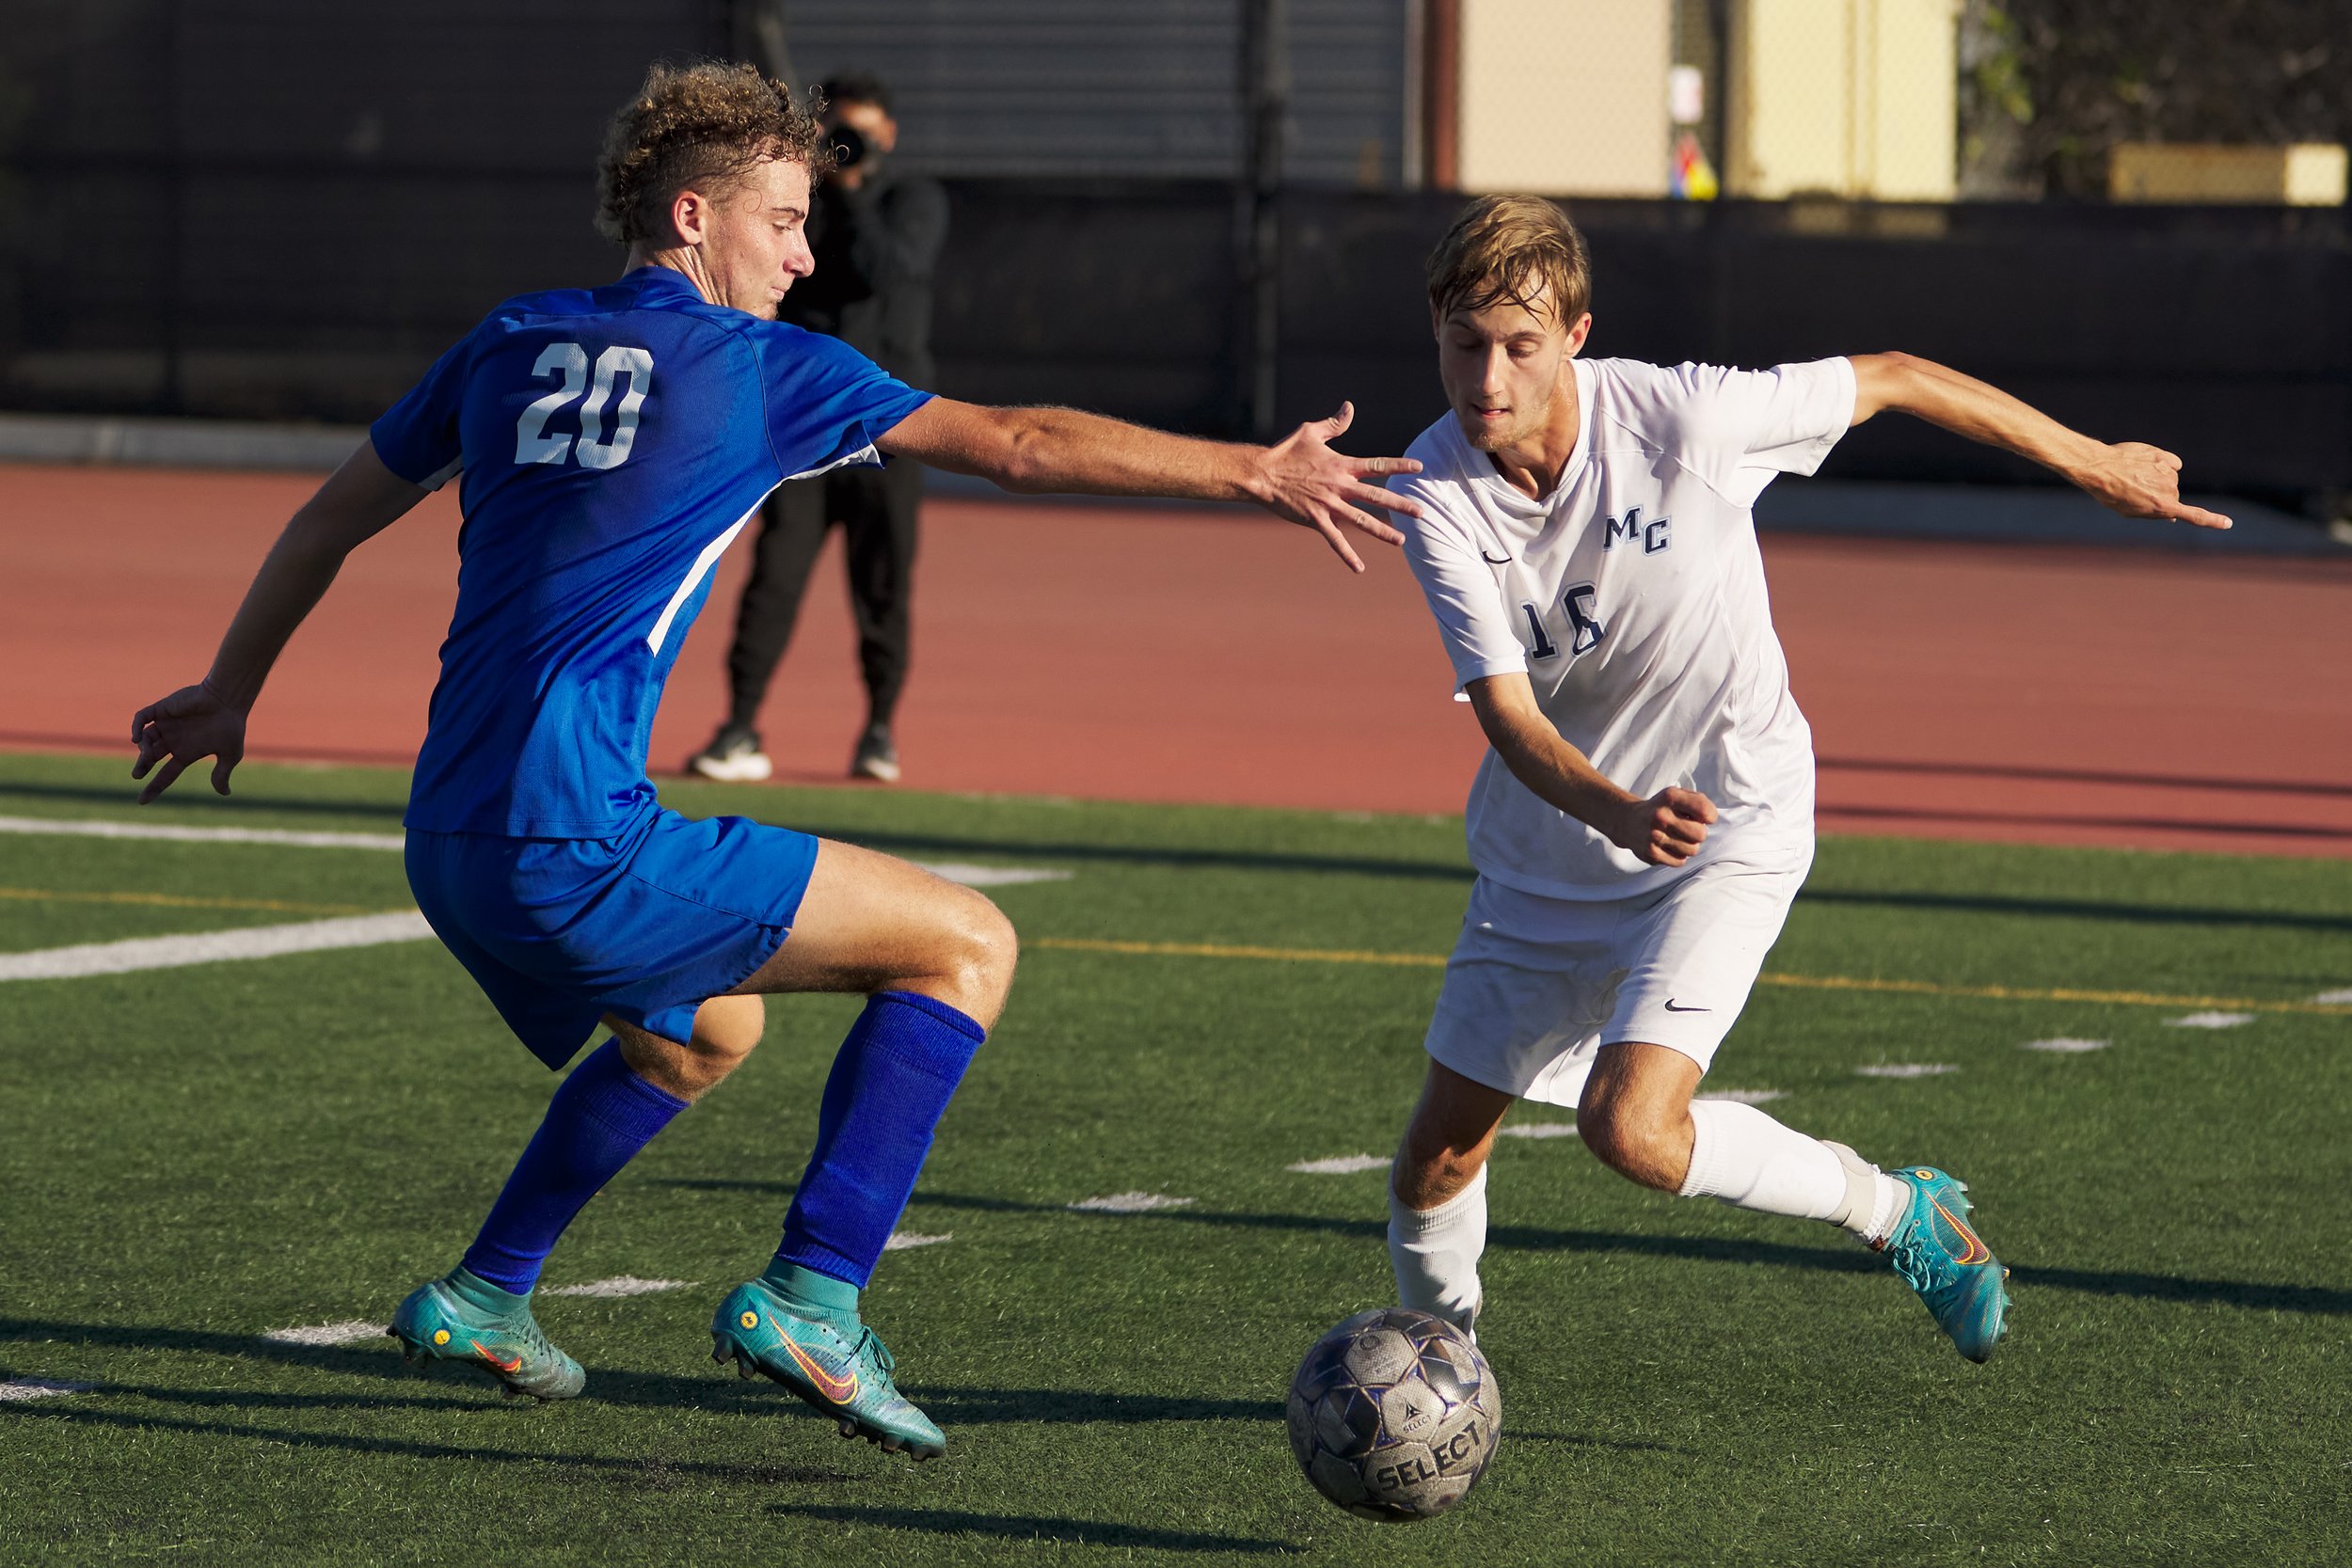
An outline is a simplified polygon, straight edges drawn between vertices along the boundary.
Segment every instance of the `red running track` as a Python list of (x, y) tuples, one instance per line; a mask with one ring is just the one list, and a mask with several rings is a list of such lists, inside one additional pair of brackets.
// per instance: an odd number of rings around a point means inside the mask
[[(2352, 563), (1772, 535), (1765, 544), (1778, 622), (1822, 758), (1821, 822), (1830, 831), (2352, 857)], [(914, 678), (899, 724), (910, 785), (931, 789), (1412, 813), (1457, 811), (1481, 744), (1406, 571), (1388, 550), (1354, 578), (1311, 536), (1243, 514), (941, 500), (927, 505)], [(199, 673), (257, 562), (311, 478), (0, 465), (0, 578), (9, 589), (0, 655), (18, 674), (0, 715), (0, 744), (122, 752), (135, 707)], [(455, 507), (444, 494), (361, 549), (288, 653), (254, 717), (254, 755), (407, 763), (418, 742), (453, 590)], [(762, 721), (785, 781), (837, 780), (863, 716), (837, 555), (830, 552)], [(707, 737), (723, 710), (722, 660), (746, 548), (739, 544), (683, 653), (654, 735), (655, 771), (670, 770)]]

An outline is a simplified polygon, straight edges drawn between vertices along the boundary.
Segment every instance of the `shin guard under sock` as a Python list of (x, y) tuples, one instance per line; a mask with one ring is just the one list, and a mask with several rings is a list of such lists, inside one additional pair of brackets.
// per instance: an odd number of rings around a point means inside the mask
[(1481, 1289), (1477, 1267), (1487, 1236), (1486, 1169), (1483, 1165), (1466, 1189), (1436, 1208), (1424, 1211), (1410, 1210), (1391, 1191), (1388, 1241), (1401, 1305), (1438, 1315), (1467, 1326), (1481, 1302)]
[(913, 992), (891, 991), (873, 995), (840, 1048), (821, 1100), (817, 1147), (786, 1221), (782, 1243), (767, 1277), (781, 1282), (795, 1267), (863, 1289), (912, 1193), (940, 1118), (987, 1034), (977, 1022), (950, 1006)]
[(609, 1039), (565, 1078), (461, 1265), (483, 1280), (518, 1295), (531, 1291), (556, 1240), (586, 1203), (687, 1104), (639, 1076), (626, 1064), (617, 1039)]

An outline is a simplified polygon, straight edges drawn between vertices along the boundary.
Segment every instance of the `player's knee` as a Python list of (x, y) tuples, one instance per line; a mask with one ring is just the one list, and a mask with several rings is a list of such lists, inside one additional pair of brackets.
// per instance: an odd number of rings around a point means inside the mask
[(1679, 1186), (1682, 1173), (1677, 1166), (1677, 1158), (1687, 1165), (1687, 1139), (1677, 1137), (1677, 1120), (1661, 1114), (1655, 1106), (1621, 1099), (1604, 1098), (1596, 1101), (1590, 1095), (1578, 1111), (1577, 1125), (1581, 1141), (1604, 1164), (1641, 1184), (1670, 1191)]
[(730, 1069), (754, 1051), (764, 1035), (765, 1016), (763, 1000), (758, 995), (721, 996), (707, 1001), (696, 1010), (691, 1049), (709, 1065)]
[(961, 897), (944, 926), (940, 954), (943, 975), (968, 1003), (966, 1009), (990, 1023), (1009, 994), (1018, 957), (1018, 940), (1010, 922), (992, 901), (975, 892)]

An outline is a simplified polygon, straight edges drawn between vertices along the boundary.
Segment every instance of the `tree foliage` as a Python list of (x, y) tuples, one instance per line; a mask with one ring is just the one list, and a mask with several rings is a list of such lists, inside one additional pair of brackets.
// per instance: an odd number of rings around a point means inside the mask
[(1982, 193), (2100, 197), (2106, 188), (2107, 150), (2118, 142), (2142, 140), (2249, 144), (2352, 140), (2352, 0), (1970, 0), (1963, 24), (1963, 156), (1975, 165), (1969, 182)]

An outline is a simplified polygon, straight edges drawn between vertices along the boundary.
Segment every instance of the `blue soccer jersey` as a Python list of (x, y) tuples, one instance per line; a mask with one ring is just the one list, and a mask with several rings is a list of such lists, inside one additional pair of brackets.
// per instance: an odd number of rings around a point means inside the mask
[(616, 834), (655, 804), (644, 766), (655, 710), (686, 633), (706, 597), (717, 559), (779, 483), (847, 464), (881, 462), (874, 441), (928, 400), (837, 341), (707, 303), (681, 273), (648, 265), (604, 288), (521, 296), (500, 306), (372, 428), (374, 451), (393, 474), (433, 488), (462, 472), (459, 592), (405, 821), (413, 830), (534, 837), (599, 838)]

